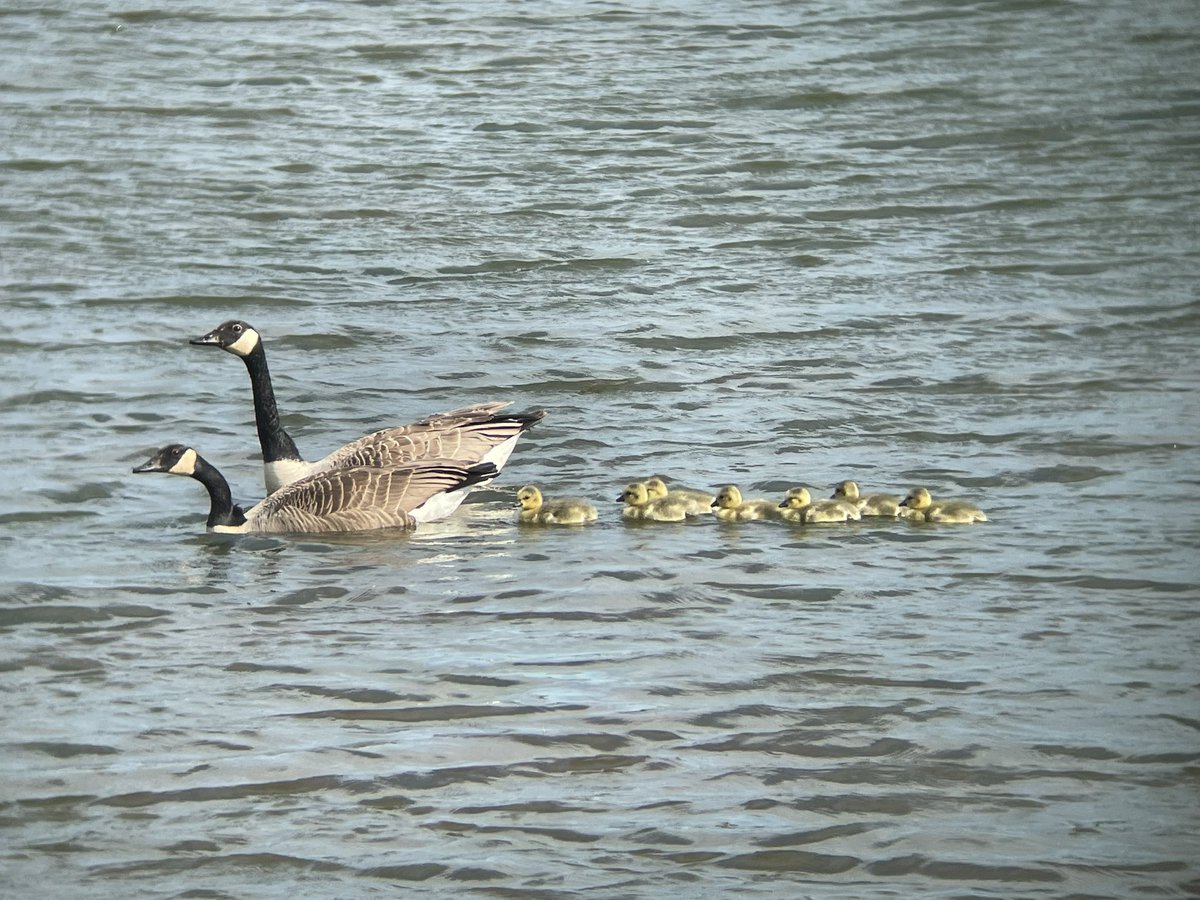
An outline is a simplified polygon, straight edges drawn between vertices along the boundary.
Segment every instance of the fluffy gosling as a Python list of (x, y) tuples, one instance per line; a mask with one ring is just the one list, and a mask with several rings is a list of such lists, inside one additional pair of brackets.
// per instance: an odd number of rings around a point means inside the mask
[(589, 502), (580, 498), (569, 497), (550, 500), (545, 499), (537, 486), (527, 485), (517, 492), (518, 523), (530, 524), (577, 525), (595, 521), (598, 516), (596, 508)]
[(666, 496), (652, 499), (647, 484), (640, 482), (636, 482), (628, 485), (617, 499), (625, 504), (622, 510), (622, 517), (629, 520), (678, 522), (696, 514), (693, 503), (685, 498)]
[(777, 505), (771, 501), (762, 499), (744, 500), (739, 488), (733, 485), (727, 485), (720, 489), (711, 505), (717, 517), (723, 521), (741, 522), (765, 519), (779, 518), (779, 510)]
[(686, 502), (689, 508), (688, 515), (698, 515), (710, 513), (712, 504), (715, 498), (713, 492), (689, 488), (669, 488), (661, 477), (653, 477), (644, 482), (651, 501), (667, 498)]
[(934, 501), (928, 490), (922, 487), (913, 489), (901, 502), (900, 506), (906, 509), (905, 517), (918, 521), (923, 521), (952, 524), (965, 524), (988, 521), (986, 514), (976, 505), (967, 501), (955, 500)]
[(900, 498), (889, 494), (876, 493), (864, 495), (860, 494), (859, 487), (855, 481), (845, 480), (836, 485), (831, 499), (844, 500), (854, 504), (862, 516), (877, 517), (897, 517), (900, 512)]
[(849, 501), (836, 499), (823, 499), (813, 500), (808, 488), (800, 487), (789, 490), (779, 508), (779, 514), (784, 520), (803, 524), (838, 523), (860, 519), (861, 514), (856, 506)]

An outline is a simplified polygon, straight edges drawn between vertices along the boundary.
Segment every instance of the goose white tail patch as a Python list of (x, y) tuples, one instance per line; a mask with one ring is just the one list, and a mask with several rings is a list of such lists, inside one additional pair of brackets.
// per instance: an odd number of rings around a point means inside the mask
[(181, 455), (180, 459), (167, 471), (171, 474), (190, 476), (194, 474), (196, 469), (197, 454), (193, 449), (189, 448)]
[(444, 518), (456, 511), (469, 492), (469, 488), (436, 494), (409, 513), (417, 523), (433, 521)]
[(505, 465), (515, 448), (520, 435), (518, 434), (507, 439), (500, 444), (490, 449), (482, 456), (481, 461), (486, 462), (492, 462), (496, 467), (498, 472)]

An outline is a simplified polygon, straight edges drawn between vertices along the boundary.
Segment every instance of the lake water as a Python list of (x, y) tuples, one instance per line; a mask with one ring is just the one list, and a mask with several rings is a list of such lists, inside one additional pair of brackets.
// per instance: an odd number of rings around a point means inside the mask
[[(13, 897), (938, 897), (1179, 897), (1200, 895), (1200, 677), (1200, 450), (1200, 7), (1190, 0), (1156, 2), (546, 3), (150, 3), (117, 12), (48, 0), (0, 12), (0, 647), (0, 892)], [(264, 333), (286, 424), (310, 458), (374, 429), (484, 399), (548, 410), (497, 480), (449, 520), (411, 533), (277, 538), (206, 536), (200, 486), (129, 470), (168, 441), (192, 442), (251, 503), (262, 491), (247, 377), (236, 359), (186, 342), (234, 316)], [(773, 498), (802, 482), (823, 496), (843, 477), (898, 494), (915, 485), (980, 502), (991, 521), (969, 528), (885, 522), (803, 529), (768, 523), (625, 526), (613, 501), (627, 481), (651, 474)], [(514, 491), (529, 482), (596, 501), (601, 521), (584, 529), (516, 528)]]

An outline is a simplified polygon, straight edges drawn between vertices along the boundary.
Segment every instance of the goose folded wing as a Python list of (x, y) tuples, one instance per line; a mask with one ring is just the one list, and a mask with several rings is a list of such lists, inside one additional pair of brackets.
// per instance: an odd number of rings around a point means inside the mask
[[(482, 467), (447, 460), (433, 460), (414, 464), (381, 468), (360, 466), (318, 473), (288, 485), (268, 497), (246, 515), (254, 530), (277, 532), (325, 532), (358, 531), (392, 527), (409, 528), (417, 524), (410, 512), (437, 494), (452, 490), (473, 480), (473, 473)], [(494, 475), (494, 467), (487, 468)]]
[(449, 427), (457, 427), (460, 423), (493, 417), (502, 410), (512, 405), (512, 401), (494, 401), (470, 405), (439, 413), (434, 413), (412, 424), (416, 426)]
[(412, 424), (384, 429), (365, 436), (338, 449), (317, 463), (322, 470), (363, 466), (379, 467), (432, 458), (478, 460), (494, 447), (515, 436), (542, 417), (540, 413), (498, 415), (510, 402), (495, 402), (466, 407), (433, 415)]

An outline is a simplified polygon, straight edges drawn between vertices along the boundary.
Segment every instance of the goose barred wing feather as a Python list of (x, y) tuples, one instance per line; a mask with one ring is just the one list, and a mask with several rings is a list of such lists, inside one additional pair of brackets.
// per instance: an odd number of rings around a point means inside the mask
[(432, 414), (414, 423), (416, 425), (428, 425), (436, 427), (451, 427), (460, 421), (482, 417), (493, 416), (511, 405), (513, 401), (494, 401), (470, 405), (439, 413)]
[(363, 466), (340, 469), (314, 474), (285, 486), (246, 513), (249, 530), (261, 532), (350, 532), (392, 527), (411, 528), (417, 523), (410, 513), (435, 495), (471, 485), (494, 476), (497, 469), (491, 464), (439, 459), (383, 468)]
[(315, 464), (322, 471), (362, 466), (379, 467), (399, 465), (410, 461), (436, 458), (462, 460), (480, 460), (489, 451), (519, 434), (543, 418), (545, 412), (499, 414), (510, 402), (494, 402), (471, 406), (432, 415), (413, 424), (380, 430), (343, 446)]

